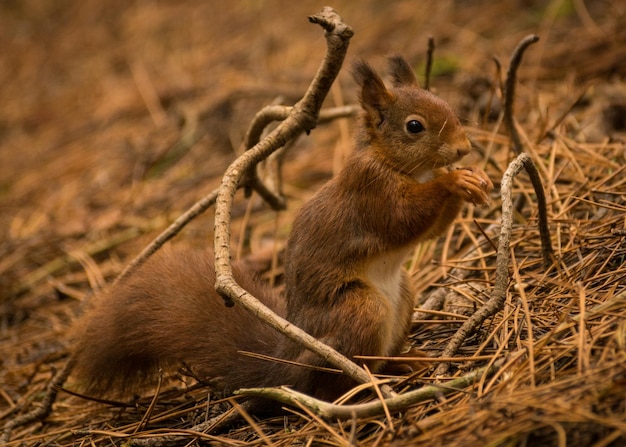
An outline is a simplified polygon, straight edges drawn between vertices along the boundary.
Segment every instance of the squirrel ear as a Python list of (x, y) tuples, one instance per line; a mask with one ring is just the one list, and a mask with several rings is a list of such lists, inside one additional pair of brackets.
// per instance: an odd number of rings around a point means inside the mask
[(390, 57), (388, 61), (390, 73), (392, 77), (394, 87), (409, 86), (419, 87), (417, 79), (413, 70), (405, 59), (398, 55), (395, 55)]
[(353, 65), (352, 73), (355, 80), (361, 87), (360, 101), (362, 106), (370, 115), (375, 116), (382, 122), (384, 117), (384, 112), (394, 100), (393, 96), (386, 88), (382, 80), (368, 64), (362, 60), (358, 60)]

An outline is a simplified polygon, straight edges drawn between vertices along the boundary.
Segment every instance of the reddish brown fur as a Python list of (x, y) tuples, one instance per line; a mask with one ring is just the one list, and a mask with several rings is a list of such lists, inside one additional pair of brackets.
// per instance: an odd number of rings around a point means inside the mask
[[(355, 150), (341, 173), (325, 185), (297, 214), (289, 240), (285, 265), (287, 304), (251, 279), (251, 274), (239, 270), (237, 278), (243, 286), (292, 322), (349, 357), (360, 355), (386, 356), (398, 354), (406, 339), (413, 307), (413, 294), (402, 264), (407, 254), (420, 241), (441, 233), (450, 225), (465, 200), (484, 204), (493, 185), (482, 171), (473, 169), (442, 170), (469, 152), (469, 143), (454, 112), (444, 101), (419, 88), (408, 63), (398, 57), (390, 59), (394, 88), (388, 90), (370, 67), (362, 62), (355, 65), (355, 78), (362, 88), (361, 101), (363, 107)], [(92, 391), (105, 391), (111, 386), (124, 389), (124, 376), (141, 379), (158, 365), (175, 366), (185, 363), (199, 375), (231, 390), (244, 386), (286, 385), (331, 400), (353, 384), (345, 377), (282, 364), (259, 361), (237, 355), (236, 350), (253, 351), (313, 365), (328, 366), (324, 360), (290, 342), (237, 307), (227, 309), (213, 290), (213, 267), (210, 253), (170, 252), (151, 260), (127, 281), (99, 298), (95, 308), (87, 313), (78, 332), (75, 354), (78, 371)], [(420, 132), (408, 132), (406, 124), (417, 119), (425, 128)], [(382, 365), (379, 361), (367, 365), (376, 372)]]
[[(161, 367), (178, 367), (185, 364), (198, 376), (214, 382), (216, 387), (233, 390), (241, 387), (258, 385), (264, 376), (261, 372), (269, 363), (238, 354), (238, 349), (270, 355), (274, 353), (279, 342), (280, 335), (240, 307), (226, 308), (214, 289), (215, 280), (212, 253), (198, 250), (166, 250), (152, 258), (131, 277), (99, 296), (93, 307), (86, 312), (75, 331), (76, 345), (74, 351), (77, 375), (84, 380), (83, 386), (88, 392), (98, 394), (121, 394), (134, 389)], [(285, 315), (284, 300), (255, 280), (253, 274), (235, 266), (235, 274), (242, 285), (280, 315)], [(250, 369), (258, 371), (254, 379), (249, 373)], [(228, 336), (223, 332), (228, 327)]]

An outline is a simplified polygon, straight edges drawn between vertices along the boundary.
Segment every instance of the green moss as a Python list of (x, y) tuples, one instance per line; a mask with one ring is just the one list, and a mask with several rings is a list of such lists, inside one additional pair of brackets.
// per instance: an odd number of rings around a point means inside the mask
[[(460, 66), (460, 59), (455, 55), (434, 55), (431, 71), (431, 80), (438, 77), (445, 76), (449, 76), (457, 72)], [(415, 69), (415, 71), (421, 84), (425, 83), (425, 76), (426, 62), (424, 59)]]

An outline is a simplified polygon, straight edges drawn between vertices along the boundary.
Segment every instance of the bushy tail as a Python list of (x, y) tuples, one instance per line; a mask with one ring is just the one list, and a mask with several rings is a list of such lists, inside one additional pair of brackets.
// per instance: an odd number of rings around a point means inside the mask
[[(151, 258), (130, 277), (95, 297), (93, 303), (78, 323), (73, 333), (73, 348), (74, 373), (81, 391), (98, 396), (119, 396), (153, 383), (158, 368), (177, 368), (185, 364), (199, 378), (211, 382), (221, 389), (233, 390), (249, 386), (272, 385), (270, 377), (276, 377), (269, 372), (276, 364), (242, 355), (237, 351), (250, 351), (267, 355), (274, 355), (281, 336), (239, 306), (227, 308), (214, 289), (215, 280), (213, 256), (210, 252), (187, 250), (167, 250)], [(254, 280), (253, 274), (236, 266), (234, 272), (239, 283), (277, 313), (284, 316), (284, 299)]]

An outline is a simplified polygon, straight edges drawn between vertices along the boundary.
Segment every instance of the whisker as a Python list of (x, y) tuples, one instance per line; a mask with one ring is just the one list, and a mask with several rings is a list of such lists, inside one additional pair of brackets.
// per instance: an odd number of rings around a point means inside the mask
[(477, 125), (479, 121), (473, 120), (469, 117), (468, 117), (461, 115), (457, 115), (457, 116), (461, 122), (469, 125), (470, 124)]
[(446, 119), (442, 125), (438, 133), (438, 137), (440, 137), (442, 132), (446, 125), (448, 121), (447, 117)]
[[(425, 162), (424, 161), (420, 161), (420, 162), (416, 164), (413, 168), (407, 171), (409, 175), (410, 174), (414, 174), (412, 173), (419, 169), (417, 168), (422, 168), (425, 164)], [(408, 166), (408, 163), (407, 164)]]

